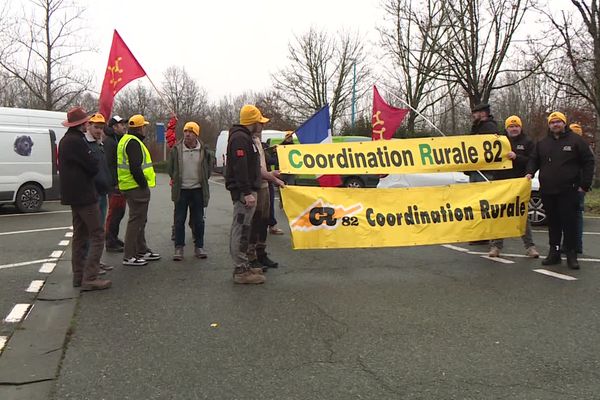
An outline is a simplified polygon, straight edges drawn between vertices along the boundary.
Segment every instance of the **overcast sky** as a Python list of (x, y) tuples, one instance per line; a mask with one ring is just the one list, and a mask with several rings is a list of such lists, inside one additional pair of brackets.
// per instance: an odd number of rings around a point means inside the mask
[[(159, 85), (166, 68), (172, 65), (184, 66), (189, 74), (208, 91), (210, 99), (214, 101), (225, 95), (231, 94), (235, 95), (250, 90), (263, 90), (271, 85), (270, 74), (286, 64), (289, 41), (307, 31), (312, 26), (334, 32), (341, 30), (357, 31), (367, 40), (373, 42), (379, 37), (374, 28), (382, 14), (379, 0), (315, 0), (293, 1), (259, 0), (250, 1), (232, 0), (189, 1), (173, 0), (162, 2), (104, 0), (100, 1), (82, 0), (77, 3), (87, 8), (86, 17), (91, 43), (99, 52), (85, 58), (89, 68), (95, 71), (96, 76), (103, 76), (111, 43), (113, 29), (117, 29), (135, 56), (155, 83)], [(99, 90), (102, 79), (98, 78), (95, 90)]]

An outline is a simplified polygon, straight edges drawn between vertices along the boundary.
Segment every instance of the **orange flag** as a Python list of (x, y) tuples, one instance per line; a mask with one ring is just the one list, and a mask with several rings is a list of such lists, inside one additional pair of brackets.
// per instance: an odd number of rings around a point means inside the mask
[(116, 30), (115, 29), (107, 67), (99, 101), (99, 112), (108, 120), (110, 117), (115, 96), (126, 84), (138, 78), (146, 75), (146, 73), (131, 52)]
[(403, 120), (410, 110), (393, 107), (387, 104), (379, 94), (377, 89), (374, 85), (373, 111), (372, 120), (372, 140), (387, 140), (391, 139)]

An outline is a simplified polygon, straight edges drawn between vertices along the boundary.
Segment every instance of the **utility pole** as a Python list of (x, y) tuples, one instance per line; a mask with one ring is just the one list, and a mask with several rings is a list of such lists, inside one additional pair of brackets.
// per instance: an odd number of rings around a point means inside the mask
[(351, 123), (352, 133), (354, 133), (355, 123), (355, 110), (356, 90), (356, 60), (354, 60), (353, 67), (353, 79), (352, 100), (352, 108)]

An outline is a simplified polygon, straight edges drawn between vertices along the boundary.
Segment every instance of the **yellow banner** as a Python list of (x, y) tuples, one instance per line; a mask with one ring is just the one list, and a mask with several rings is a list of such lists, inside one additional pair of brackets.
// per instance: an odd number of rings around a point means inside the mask
[(392, 140), (336, 143), (291, 145), (277, 146), (277, 152), (281, 172), (291, 174), (339, 174), (343, 175), (354, 174), (382, 174), (405, 173), (450, 172), (508, 169), (512, 168), (512, 162), (506, 157), (511, 148), (507, 137), (502, 135), (468, 135), (462, 136)]
[(379, 189), (354, 189), (288, 186), (281, 191), (284, 207), (291, 229), (294, 249), (377, 247), (424, 245), (460, 242), (522, 236), (525, 230), (531, 187), (530, 181), (525, 178), (498, 181), (419, 188)]

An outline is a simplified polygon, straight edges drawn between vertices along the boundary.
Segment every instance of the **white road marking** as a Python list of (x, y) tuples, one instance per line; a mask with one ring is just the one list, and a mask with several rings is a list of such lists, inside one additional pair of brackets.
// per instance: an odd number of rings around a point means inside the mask
[(461, 252), (469, 252), (469, 250), (467, 249), (462, 248), (457, 246), (446, 244), (441, 246), (449, 249), (454, 250)]
[(44, 263), (41, 267), (39, 271), (41, 273), (45, 273), (47, 274), (52, 273), (56, 265), (55, 261), (54, 263), (50, 262), (52, 263)]
[[(515, 262), (513, 261), (504, 259), (500, 257), (491, 257), (487, 255), (481, 255), (481, 257), (489, 260), (501, 263), (508, 264), (512, 264)], [(474, 252), (469, 252), (469, 254), (474, 254)]]
[(37, 293), (40, 291), (44, 284), (44, 280), (33, 280), (30, 284), (28, 288), (27, 287), (26, 292), (33, 293)]
[(52, 258), (60, 258), (62, 256), (63, 252), (62, 250), (55, 250), (57, 251), (53, 251), (50, 256)]
[(65, 230), (67, 230), (71, 228), (69, 227), (56, 227), (54, 228), (45, 228), (29, 230), (16, 231), (8, 232), (2, 232), (1, 231), (0, 236), (11, 235), (29, 233), (34, 233), (46, 231)]
[(32, 216), (48, 214), (65, 213), (71, 213), (71, 210), (63, 210), (59, 211), (50, 211), (46, 212), (28, 213), (13, 214), (5, 215), (0, 215), (0, 218), (5, 217), (11, 217), (28, 216)]
[(8, 337), (4, 336), (0, 336), (0, 354), (8, 341)]
[(59, 242), (58, 245), (61, 246), (68, 246), (69, 242), (69, 240), (63, 240)]
[(17, 267), (29, 265), (43, 263), (51, 261), (56, 261), (56, 259), (54, 258), (50, 258), (48, 259), (43, 259), (30, 261), (17, 263), (2, 265), (0, 265), (0, 270), (5, 269)]
[[(586, 235), (600, 235), (600, 232), (588, 232), (584, 231), (583, 234)], [(547, 233), (547, 230), (532, 230), (532, 232), (541, 233)]]
[(543, 269), (536, 269), (532, 271), (542, 274), (560, 279), (571, 281), (577, 280), (577, 278), (570, 276), (562, 274), (547, 270)]
[(66, 232), (65, 235), (65, 237), (73, 237), (73, 232)]
[(20, 322), (25, 316), (28, 310), (29, 310), (30, 304), (26, 304), (20, 303), (22, 304), (16, 304), (8, 315), (4, 320), (6, 322), (11, 323)]

